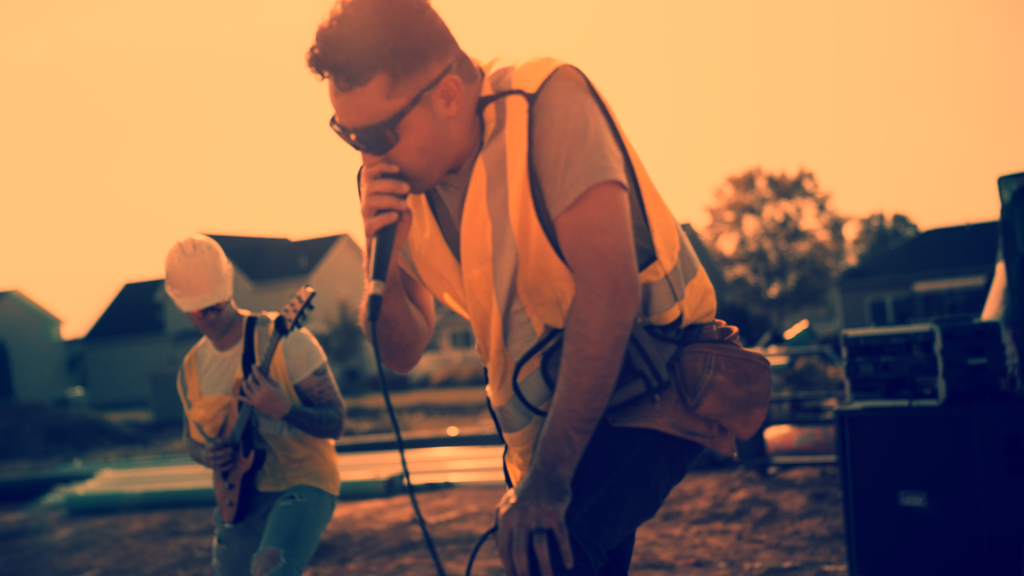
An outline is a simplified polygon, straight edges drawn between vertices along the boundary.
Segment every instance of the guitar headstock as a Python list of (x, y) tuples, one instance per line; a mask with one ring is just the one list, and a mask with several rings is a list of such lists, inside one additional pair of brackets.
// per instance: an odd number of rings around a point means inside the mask
[(314, 309), (311, 302), (316, 293), (314, 289), (308, 286), (302, 286), (297, 292), (282, 309), (278, 317), (275, 321), (275, 329), (279, 332), (282, 337), (286, 335), (292, 330), (300, 328), (302, 323), (305, 319), (307, 311)]

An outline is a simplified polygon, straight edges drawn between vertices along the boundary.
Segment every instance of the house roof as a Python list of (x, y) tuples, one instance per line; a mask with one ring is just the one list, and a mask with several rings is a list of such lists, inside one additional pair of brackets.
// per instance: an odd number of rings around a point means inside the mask
[(86, 336), (87, 340), (105, 337), (162, 333), (164, 329), (164, 313), (163, 304), (156, 291), (163, 291), (163, 280), (148, 281), (126, 284)]
[(337, 235), (294, 242), (283, 238), (266, 238), (217, 235), (208, 235), (223, 247), (228, 259), (251, 280), (256, 282), (301, 276), (307, 276), (319, 263), (333, 245), (343, 235)]
[(908, 240), (896, 248), (868, 262), (845, 271), (841, 277), (841, 283), (876, 277), (895, 276), (937, 277), (949, 273), (954, 273), (976, 269), (994, 269), (997, 254), (998, 222), (993, 221), (926, 231)]
[[(219, 243), (232, 263), (250, 279), (255, 282), (309, 275), (320, 262), (337, 240), (345, 235), (337, 235), (294, 242), (284, 238), (261, 238), (218, 235), (209, 236)], [(90, 339), (119, 336), (163, 333), (164, 328), (163, 280), (153, 280), (125, 285), (85, 338)]]
[(9, 296), (12, 299), (19, 301), (27, 310), (41, 319), (47, 322), (59, 325), (61, 320), (18, 290), (0, 292), (0, 302)]

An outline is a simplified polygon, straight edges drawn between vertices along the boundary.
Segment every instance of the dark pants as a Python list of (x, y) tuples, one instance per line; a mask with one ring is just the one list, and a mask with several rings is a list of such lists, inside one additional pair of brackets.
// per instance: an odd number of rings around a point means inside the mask
[[(705, 449), (702, 445), (652, 430), (613, 427), (602, 421), (585, 450), (572, 482), (572, 499), (566, 515), (574, 557), (574, 568), (570, 571), (562, 567), (556, 540), (550, 538), (549, 547), (554, 557), (555, 573), (559, 575), (596, 575), (605, 576), (626, 575), (631, 561), (636, 529), (654, 516), (674, 486), (682, 480), (690, 466)], [(531, 567), (533, 574), (540, 574), (535, 565)]]

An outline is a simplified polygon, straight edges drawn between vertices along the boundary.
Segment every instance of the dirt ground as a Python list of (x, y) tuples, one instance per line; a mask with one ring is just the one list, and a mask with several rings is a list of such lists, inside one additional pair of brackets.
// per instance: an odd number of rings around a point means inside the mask
[[(765, 477), (740, 469), (693, 472), (674, 490), (657, 516), (639, 529), (631, 573), (635, 575), (765, 576), (770, 575), (800, 576), (845, 574), (845, 547), (838, 474), (834, 467), (806, 467), (787, 470)], [(212, 511), (207, 508), (187, 508), (68, 518), (62, 511), (37, 511), (9, 506), (0, 513), (0, 565), (8, 576), (211, 576)], [(339, 503), (306, 576), (362, 574), (425, 576), (436, 574), (406, 495), (372, 500)], [(493, 521), (492, 510), (503, 489), (459, 487), (418, 494), (420, 505), (448, 574), (463, 574), (473, 544)], [(492, 542), (486, 543), (473, 566), (473, 574), (495, 576), (503, 573)]]
[[(839, 475), (835, 466), (788, 468), (766, 476), (738, 467), (694, 470), (676, 487), (656, 517), (639, 529), (631, 572), (635, 575), (763, 576), (772, 575), (801, 576), (847, 574)], [(10, 576), (184, 576), (213, 575), (210, 564), (213, 521), (211, 508), (184, 508), (69, 517), (62, 509), (46, 509), (11, 502), (0, 504), (0, 573)], [(305, 576), (364, 574), (429, 576), (436, 573), (406, 495), (371, 500), (340, 502)], [(419, 493), (419, 502), (448, 575), (464, 574), (468, 556), (478, 538), (493, 522), (493, 508), (503, 489), (457, 487)], [(40, 443), (36, 458), (11, 453), (0, 459), (0, 471), (45, 467), (74, 455), (87, 461), (181, 451), (179, 430), (104, 425), (79, 414), (81, 422), (73, 446)], [(486, 408), (448, 399), (449, 407), (425, 406), (421, 398), (410, 396), (398, 410), (403, 429), (443, 430), (450, 425), (471, 428), (486, 422)], [(349, 425), (363, 432), (387, 431), (386, 416), (371, 402), (352, 402)], [(476, 576), (503, 574), (492, 541), (482, 548), (472, 572)], [(82, 430), (98, 430), (92, 443), (84, 442)], [(13, 429), (16, 414), (7, 413), (2, 420)], [(68, 415), (56, 414), (54, 420), (67, 427)], [(58, 436), (45, 429), (32, 432), (63, 438), (65, 430)]]

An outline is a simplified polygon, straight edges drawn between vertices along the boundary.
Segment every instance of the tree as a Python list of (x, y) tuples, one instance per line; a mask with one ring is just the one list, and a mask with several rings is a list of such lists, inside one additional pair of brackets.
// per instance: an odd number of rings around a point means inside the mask
[(779, 330), (800, 319), (809, 308), (828, 311), (833, 283), (844, 262), (845, 248), (842, 229), (846, 220), (828, 207), (829, 195), (821, 190), (813, 174), (803, 170), (794, 176), (767, 174), (760, 169), (754, 169), (730, 178), (716, 193), (716, 204), (709, 209), (712, 221), (704, 235), (708, 249), (720, 264), (725, 278), (730, 284), (730, 295), (723, 299), (723, 309), (733, 307), (749, 317), (764, 319), (770, 327)]
[(890, 251), (919, 233), (918, 227), (906, 216), (896, 213), (888, 221), (883, 213), (876, 213), (859, 220), (860, 229), (852, 245), (852, 251), (857, 264), (869, 262), (881, 255)]

